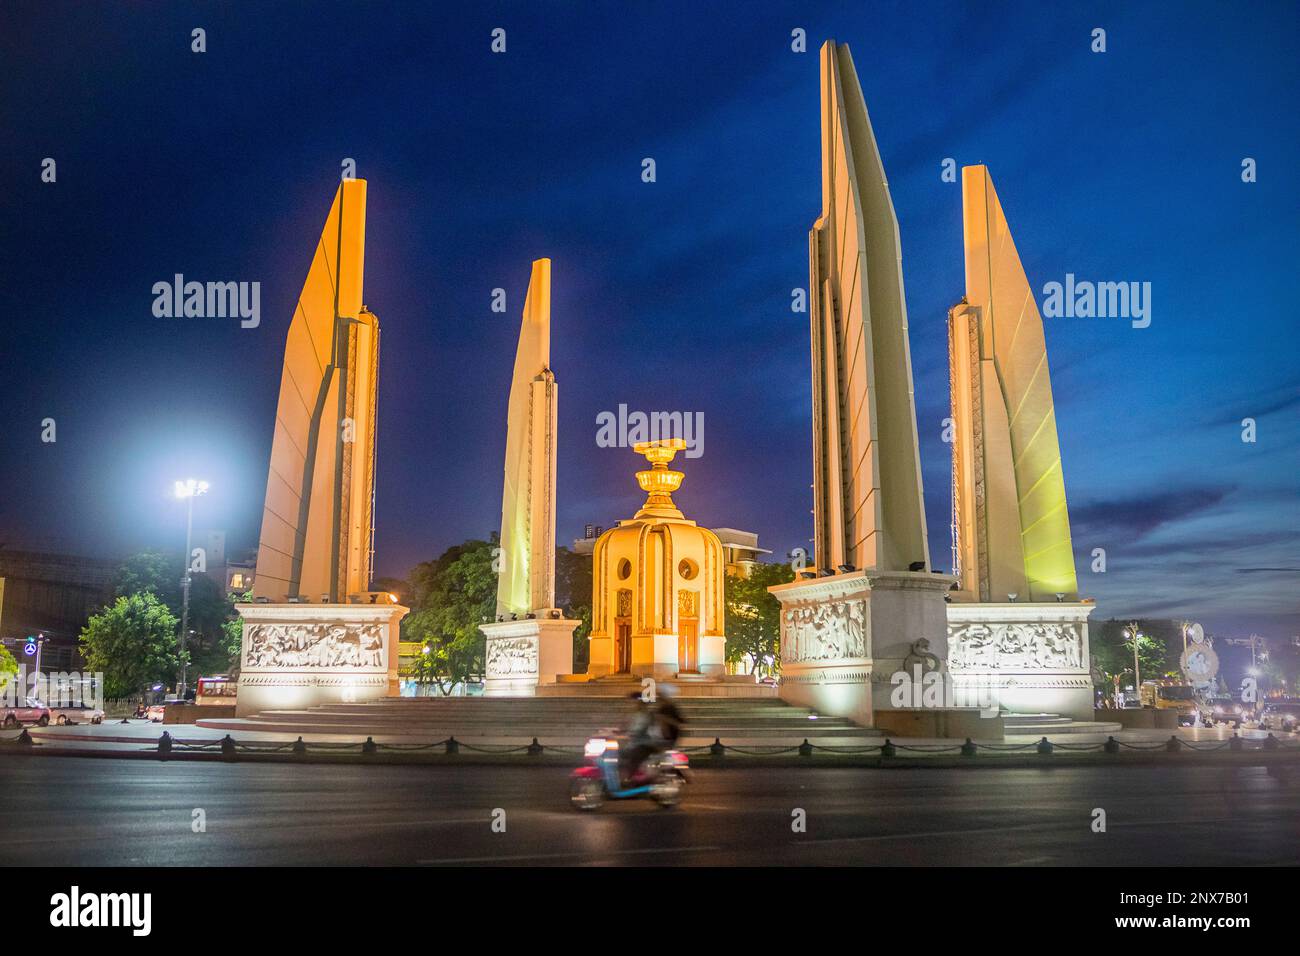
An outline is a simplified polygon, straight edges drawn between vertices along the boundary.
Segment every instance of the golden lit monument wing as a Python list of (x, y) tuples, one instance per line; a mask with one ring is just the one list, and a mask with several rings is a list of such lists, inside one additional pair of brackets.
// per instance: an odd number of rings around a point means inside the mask
[(956, 430), (953, 458), (955, 564), (960, 568), (961, 598), (972, 601), (1006, 601), (1010, 593), (1025, 601), (1077, 601), (1077, 587), (1060, 452), (1042, 320), (988, 172), (984, 165), (963, 168), (963, 187), (966, 296), (948, 315), (953, 418)]
[(897, 732), (940, 736), (937, 726), (913, 727), (891, 712), (904, 709), (891, 695), (894, 674), (910, 673), (918, 660), (932, 671), (941, 669), (947, 656), (945, 596), (954, 579), (930, 572), (922, 489), (898, 225), (865, 102), (848, 48), (827, 40), (821, 50), (822, 210), (809, 235), (815, 551), (816, 565), (794, 581), (768, 588), (780, 603), (781, 698), (796, 704)]
[(822, 212), (810, 232), (810, 315), (812, 339), (815, 526), (815, 555), (819, 567), (834, 569), (843, 565), (887, 571), (906, 570), (918, 560), (928, 569), (928, 547), (922, 493), (898, 226), (874, 135), (848, 48), (829, 40), (821, 49)]
[(555, 560), (557, 413), (558, 384), (550, 367), (551, 259), (544, 258), (533, 261), (518, 341), (508, 402), (496, 621), (479, 625), (485, 637), (484, 694), (491, 696), (532, 696), (540, 685), (553, 685), (559, 675), (571, 674), (573, 665), (572, 633), (580, 621), (564, 619), (554, 606)]
[(377, 317), (365, 309), (362, 298), (365, 238), (366, 181), (348, 179), (340, 184), (329, 212), (287, 334), (254, 587), (255, 596), (279, 603), (298, 596), (310, 601), (341, 602), (368, 589), (371, 570), (376, 407), (379, 330)]
[(337, 189), (287, 333), (254, 585), (255, 603), (236, 605), (243, 623), (237, 710), (239, 717), (268, 709), (299, 709), (329, 703), (365, 701), (399, 694), (399, 623), (408, 610), (387, 594), (368, 593), (371, 571), (379, 328), (377, 318), (362, 303), (367, 185), (363, 180), (344, 180)]
[(533, 262), (509, 394), (500, 544), (502, 549), (496, 614), (523, 616), (530, 612), (548, 611), (554, 606), (556, 437), (558, 387), (550, 365), (551, 260), (543, 258)]

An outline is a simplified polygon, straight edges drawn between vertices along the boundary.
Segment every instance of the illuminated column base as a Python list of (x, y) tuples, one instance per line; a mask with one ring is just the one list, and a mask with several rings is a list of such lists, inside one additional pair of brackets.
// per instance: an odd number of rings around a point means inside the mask
[(479, 625), (486, 638), (484, 695), (489, 696), (535, 696), (537, 684), (554, 684), (558, 675), (571, 673), (573, 669), (573, 632), (580, 622), (576, 620), (549, 618), (534, 618)]
[(928, 651), (941, 665), (947, 655), (947, 636), (944, 598), (954, 578), (925, 572), (879, 572), (868, 570), (797, 581), (769, 588), (781, 604), (781, 698), (827, 715), (846, 717), (865, 727), (873, 726), (875, 710), (892, 709), (890, 677), (905, 668), (915, 645), (923, 639), (928, 642)]
[(947, 606), (949, 664), (957, 699), (1015, 714), (1057, 714), (1081, 721), (1094, 720), (1094, 690), (1091, 678), (1087, 620), (1095, 606), (1091, 601), (1039, 603), (952, 603)]
[(357, 702), (399, 696), (398, 661), (399, 623), (410, 609), (396, 604), (237, 604), (242, 620), (241, 668), (235, 712), (240, 717), (266, 710), (301, 709), (321, 704)]

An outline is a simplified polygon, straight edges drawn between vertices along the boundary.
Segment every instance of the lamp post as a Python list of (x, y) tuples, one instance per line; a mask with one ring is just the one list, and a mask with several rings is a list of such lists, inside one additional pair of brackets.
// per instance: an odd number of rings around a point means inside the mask
[(1137, 622), (1131, 622), (1128, 628), (1124, 630), (1125, 635), (1129, 637), (1133, 647), (1135, 680), (1134, 685), (1140, 702), (1141, 698), (1140, 687), (1141, 689), (1138, 651), (1140, 634)]
[(192, 524), (194, 499), (208, 491), (209, 486), (207, 482), (193, 479), (182, 481), (175, 481), (174, 488), (176, 497), (187, 501), (187, 520), (186, 545), (184, 559), (184, 572), (182, 580), (182, 617), (179, 641), (180, 657), (180, 678), (178, 684), (178, 697), (185, 699), (187, 676), (186, 650), (191, 574)]

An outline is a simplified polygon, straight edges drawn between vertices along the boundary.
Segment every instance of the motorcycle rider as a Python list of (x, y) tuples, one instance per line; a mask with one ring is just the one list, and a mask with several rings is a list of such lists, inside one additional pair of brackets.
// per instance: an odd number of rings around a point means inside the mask
[(658, 688), (658, 699), (653, 715), (658, 737), (663, 743), (662, 749), (670, 749), (675, 746), (684, 725), (684, 717), (674, 702), (676, 690), (672, 685), (664, 684)]
[(625, 786), (629, 783), (644, 760), (655, 751), (654, 732), (654, 716), (647, 702), (639, 691), (628, 694), (634, 708), (624, 730), (625, 744), (619, 751), (619, 767), (621, 779)]

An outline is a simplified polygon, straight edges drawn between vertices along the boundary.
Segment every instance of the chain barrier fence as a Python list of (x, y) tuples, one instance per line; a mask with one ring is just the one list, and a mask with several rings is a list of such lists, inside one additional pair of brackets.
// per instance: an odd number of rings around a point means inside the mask
[[(1211, 742), (1192, 742), (1172, 735), (1165, 741), (1124, 742), (1111, 735), (1103, 742), (1067, 743), (1050, 741), (1045, 735), (1035, 742), (1010, 744), (976, 743), (970, 738), (959, 744), (900, 744), (887, 737), (879, 744), (849, 745), (814, 745), (806, 738), (799, 745), (729, 745), (716, 738), (712, 744), (676, 748), (689, 756), (722, 758), (729, 754), (757, 757), (830, 755), (893, 758), (901, 754), (978, 756), (982, 754), (1035, 754), (1048, 756), (1056, 752), (1118, 754), (1124, 751), (1151, 753), (1246, 751), (1300, 753), (1300, 738), (1283, 741), (1272, 735), (1248, 740), (1235, 734), (1229, 739)], [(220, 739), (180, 739), (164, 730), (154, 746), (146, 749), (164, 756), (175, 754), (218, 754), (231, 760), (241, 755), (375, 754), (466, 753), (500, 756), (522, 754), (529, 756), (556, 755), (581, 756), (585, 749), (580, 745), (542, 745), (536, 736), (527, 744), (470, 744), (453, 736), (425, 743), (378, 743), (370, 736), (359, 742), (307, 742), (300, 736), (294, 742), (237, 741), (228, 734)], [(35, 745), (26, 728), (12, 742), (22, 748)]]

